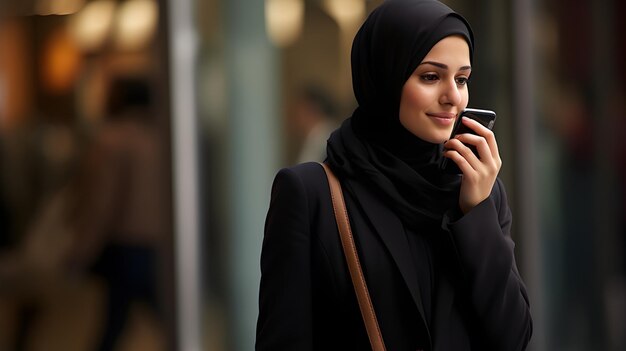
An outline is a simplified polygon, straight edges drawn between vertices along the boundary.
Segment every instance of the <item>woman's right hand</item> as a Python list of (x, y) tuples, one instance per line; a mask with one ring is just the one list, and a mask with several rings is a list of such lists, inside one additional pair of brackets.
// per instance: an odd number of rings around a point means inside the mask
[[(462, 123), (477, 133), (477, 135), (467, 133), (458, 135), (454, 138), (447, 141), (444, 145), (446, 149), (443, 155), (455, 162), (463, 174), (461, 185), (459, 200), (459, 204), (461, 211), (465, 214), (489, 196), (491, 192), (502, 164), (498, 149), (497, 143), (493, 132), (478, 122), (463, 116)], [(477, 157), (468, 145), (474, 146), (478, 152)]]

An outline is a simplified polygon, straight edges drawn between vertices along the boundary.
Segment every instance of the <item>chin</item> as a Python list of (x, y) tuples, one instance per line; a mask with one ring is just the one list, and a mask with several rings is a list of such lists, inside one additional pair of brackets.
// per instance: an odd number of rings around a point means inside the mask
[(449, 138), (451, 130), (442, 130), (441, 128), (435, 129), (433, 128), (429, 130), (420, 129), (415, 129), (413, 130), (405, 127), (409, 132), (420, 139), (429, 143), (436, 144), (440, 144), (446, 142)]
[(441, 144), (447, 141), (449, 137), (449, 133), (445, 136), (435, 135), (422, 138), (425, 141), (435, 144)]
[(427, 132), (423, 135), (422, 139), (430, 143), (437, 144), (441, 144), (449, 140), (452, 129), (451, 125), (450, 128), (433, 128)]

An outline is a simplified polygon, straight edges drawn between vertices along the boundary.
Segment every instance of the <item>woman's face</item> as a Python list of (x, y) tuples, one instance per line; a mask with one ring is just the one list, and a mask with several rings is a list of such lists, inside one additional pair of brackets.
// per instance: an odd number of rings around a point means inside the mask
[(444, 38), (434, 45), (424, 59), (405, 83), (402, 90), (399, 114), (400, 123), (413, 134), (423, 140), (433, 143), (442, 143), (449, 138), (454, 122), (462, 110), (467, 106), (469, 97), (467, 82), (471, 72), (469, 46), (463, 37), (454, 35)]

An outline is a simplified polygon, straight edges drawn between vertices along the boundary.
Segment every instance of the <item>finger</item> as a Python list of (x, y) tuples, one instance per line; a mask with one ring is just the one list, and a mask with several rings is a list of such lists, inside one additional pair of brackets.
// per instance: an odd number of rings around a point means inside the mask
[(461, 122), (466, 126), (475, 132), (479, 135), (483, 136), (484, 132), (491, 131), (479, 122), (473, 119), (464, 116)]
[(456, 136), (456, 139), (467, 145), (471, 145), (477, 148), (478, 155), (479, 159), (484, 162), (489, 162), (493, 158), (493, 154), (488, 143), (484, 137), (472, 134), (466, 134), (468, 133)]
[(444, 144), (444, 147), (450, 151), (454, 151), (464, 158), (473, 169), (477, 169), (480, 165), (480, 161), (471, 149), (460, 141), (459, 139), (453, 138)]
[(498, 160), (499, 156), (499, 152), (498, 147), (496, 140), (495, 135), (492, 130), (489, 129), (483, 125), (479, 122), (470, 118), (464, 117), (463, 116), (462, 123), (482, 137), (484, 137), (488, 144), (493, 158)]
[(480, 164), (473, 164), (471, 160), (467, 160), (473, 165), (474, 169), (478, 170), (481, 164), (487, 167), (485, 170), (492, 170), (499, 171), (502, 165), (502, 162), (496, 149), (495, 157), (493, 154), (485, 138), (476, 135), (470, 134), (462, 134), (454, 138), (459, 141), (460, 141), (465, 145), (469, 145), (476, 149), (476, 150)]
[(453, 161), (458, 167), (461, 171), (463, 175), (468, 175), (473, 172), (475, 172), (474, 168), (470, 164), (457, 150), (450, 149), (445, 151), (443, 155)]

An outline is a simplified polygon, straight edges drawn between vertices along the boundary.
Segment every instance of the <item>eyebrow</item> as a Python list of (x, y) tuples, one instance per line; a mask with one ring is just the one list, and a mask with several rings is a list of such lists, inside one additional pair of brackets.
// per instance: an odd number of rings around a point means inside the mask
[[(444, 69), (448, 69), (449, 67), (445, 64), (437, 62), (431, 61), (424, 61), (426, 62), (422, 62), (420, 65), (428, 64)], [(463, 66), (459, 68), (460, 71), (465, 70), (471, 70), (471, 66)]]

